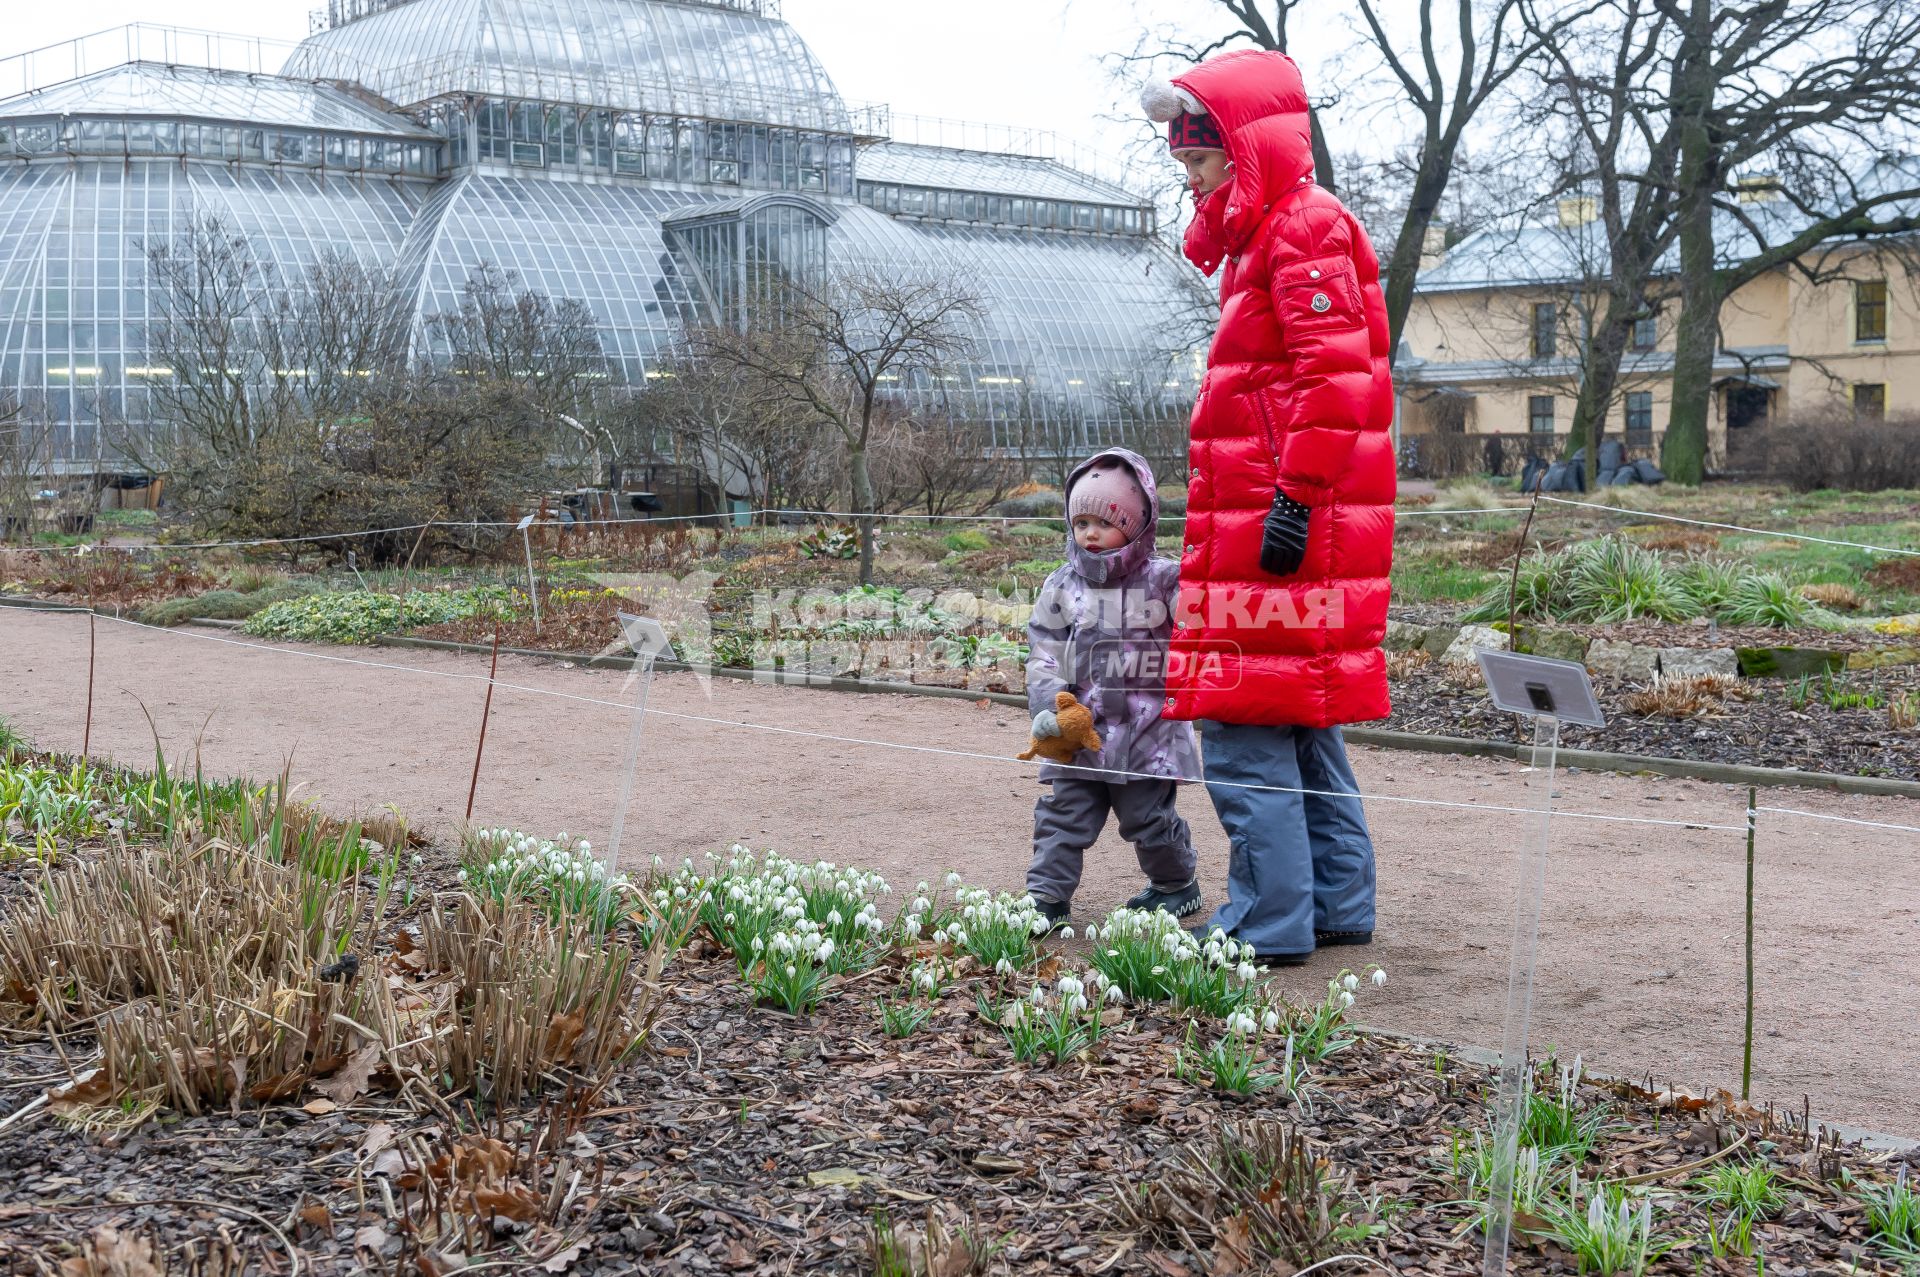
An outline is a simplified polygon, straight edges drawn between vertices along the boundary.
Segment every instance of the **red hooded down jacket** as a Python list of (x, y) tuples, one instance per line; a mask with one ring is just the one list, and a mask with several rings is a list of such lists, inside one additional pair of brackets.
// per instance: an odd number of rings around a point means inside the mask
[[(1376, 257), (1360, 225), (1333, 195), (1313, 184), (1306, 91), (1294, 61), (1276, 52), (1239, 51), (1212, 58), (1174, 82), (1201, 102), (1219, 129), (1234, 167), (1230, 181), (1203, 199), (1185, 245), (1188, 258), (1209, 275), (1224, 262), (1221, 317), (1190, 426), (1191, 475), (1166, 718), (1323, 727), (1385, 717), (1390, 712), (1383, 652), (1397, 477), (1389, 429), (1393, 412), (1387, 322)], [(1261, 533), (1277, 486), (1310, 510), (1305, 560), (1290, 577), (1269, 576), (1260, 566)]]

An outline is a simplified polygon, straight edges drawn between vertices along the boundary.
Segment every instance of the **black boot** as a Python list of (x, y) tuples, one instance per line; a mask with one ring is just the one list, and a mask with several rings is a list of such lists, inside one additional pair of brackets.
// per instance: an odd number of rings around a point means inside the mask
[(1127, 901), (1126, 908), (1143, 911), (1158, 910), (1169, 913), (1178, 918), (1183, 918), (1199, 911), (1203, 905), (1202, 894), (1195, 879), (1184, 886), (1173, 890), (1164, 890), (1151, 885)]

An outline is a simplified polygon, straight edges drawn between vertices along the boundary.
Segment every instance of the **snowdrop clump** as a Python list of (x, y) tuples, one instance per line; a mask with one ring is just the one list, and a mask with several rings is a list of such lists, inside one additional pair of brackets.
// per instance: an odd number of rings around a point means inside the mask
[[(954, 886), (955, 903), (933, 935), (935, 944), (949, 944), (971, 955), (982, 967), (996, 972), (1004, 977), (1029, 965), (1034, 958), (1034, 941), (1047, 932), (1047, 924), (1030, 897), (991, 892), (961, 884)], [(957, 883), (957, 875), (949, 874), (949, 884)]]
[(980, 1015), (1000, 1028), (1017, 1060), (1028, 1061), (1046, 1055), (1060, 1065), (1084, 1052), (1099, 1041), (1110, 983), (1098, 969), (1090, 969), (1079, 975), (1061, 974), (1050, 990), (1044, 985), (1036, 985), (1025, 1000), (1012, 998), (996, 1005), (983, 992), (979, 997)]
[(1185, 931), (1176, 917), (1164, 912), (1121, 909), (1111, 914), (1103, 925), (1087, 929), (1093, 940), (1092, 964), (1108, 978), (1116, 990), (1128, 998), (1171, 1002), (1176, 1008), (1224, 1018), (1256, 1004), (1256, 984), (1264, 970), (1257, 964), (1252, 947), (1233, 940), (1217, 929), (1203, 941)]
[(700, 918), (717, 941), (732, 952), (743, 975), (751, 978), (779, 938), (833, 974), (869, 966), (884, 943), (885, 926), (878, 901), (892, 890), (880, 875), (823, 861), (806, 864), (769, 852), (762, 857), (737, 844), (723, 863), (711, 855), (705, 874), (688, 862), (671, 878), (672, 892), (703, 895)]
[(604, 864), (595, 857), (591, 843), (562, 833), (554, 840), (541, 839), (517, 830), (495, 827), (470, 834), (467, 841), (468, 866), (459, 871), (459, 879), (466, 889), (498, 899), (532, 898), (544, 904), (556, 920), (578, 916), (608, 927), (636, 906), (638, 897), (625, 874), (609, 875)]

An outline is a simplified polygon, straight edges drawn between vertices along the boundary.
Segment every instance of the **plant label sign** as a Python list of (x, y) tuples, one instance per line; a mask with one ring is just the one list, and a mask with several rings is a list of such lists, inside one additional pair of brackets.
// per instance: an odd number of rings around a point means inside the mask
[(1474, 651), (1495, 707), (1533, 717), (1548, 716), (1564, 722), (1595, 727), (1605, 726), (1605, 716), (1596, 699), (1587, 669), (1580, 663), (1523, 654), (1478, 648)]
[(1513, 1188), (1521, 1119), (1531, 1078), (1527, 1052), (1539, 934), (1550, 845), (1553, 790), (1561, 722), (1604, 727), (1605, 719), (1583, 664), (1489, 649), (1474, 650), (1495, 707), (1532, 718), (1535, 732), (1528, 778), (1535, 803), (1517, 847), (1517, 885), (1509, 968), (1509, 995), (1502, 1042), (1501, 1074), (1496, 1095), (1494, 1159), (1481, 1272), (1484, 1277), (1505, 1277), (1513, 1213)]
[(620, 778), (619, 801), (614, 816), (606, 866), (610, 877), (617, 873), (627, 811), (631, 803), (644, 727), (646, 708), (655, 661), (662, 656), (671, 654), (671, 646), (663, 624), (655, 618), (619, 612), (617, 618), (624, 638), (635, 657), (634, 673), (639, 685)]

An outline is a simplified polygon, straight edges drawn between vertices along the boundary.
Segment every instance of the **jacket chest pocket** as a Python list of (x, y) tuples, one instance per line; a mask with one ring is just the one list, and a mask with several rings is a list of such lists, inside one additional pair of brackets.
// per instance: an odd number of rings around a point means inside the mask
[(1365, 322), (1359, 289), (1350, 263), (1342, 258), (1294, 263), (1277, 272), (1275, 283), (1275, 303), (1283, 330), (1290, 335), (1358, 327)]

